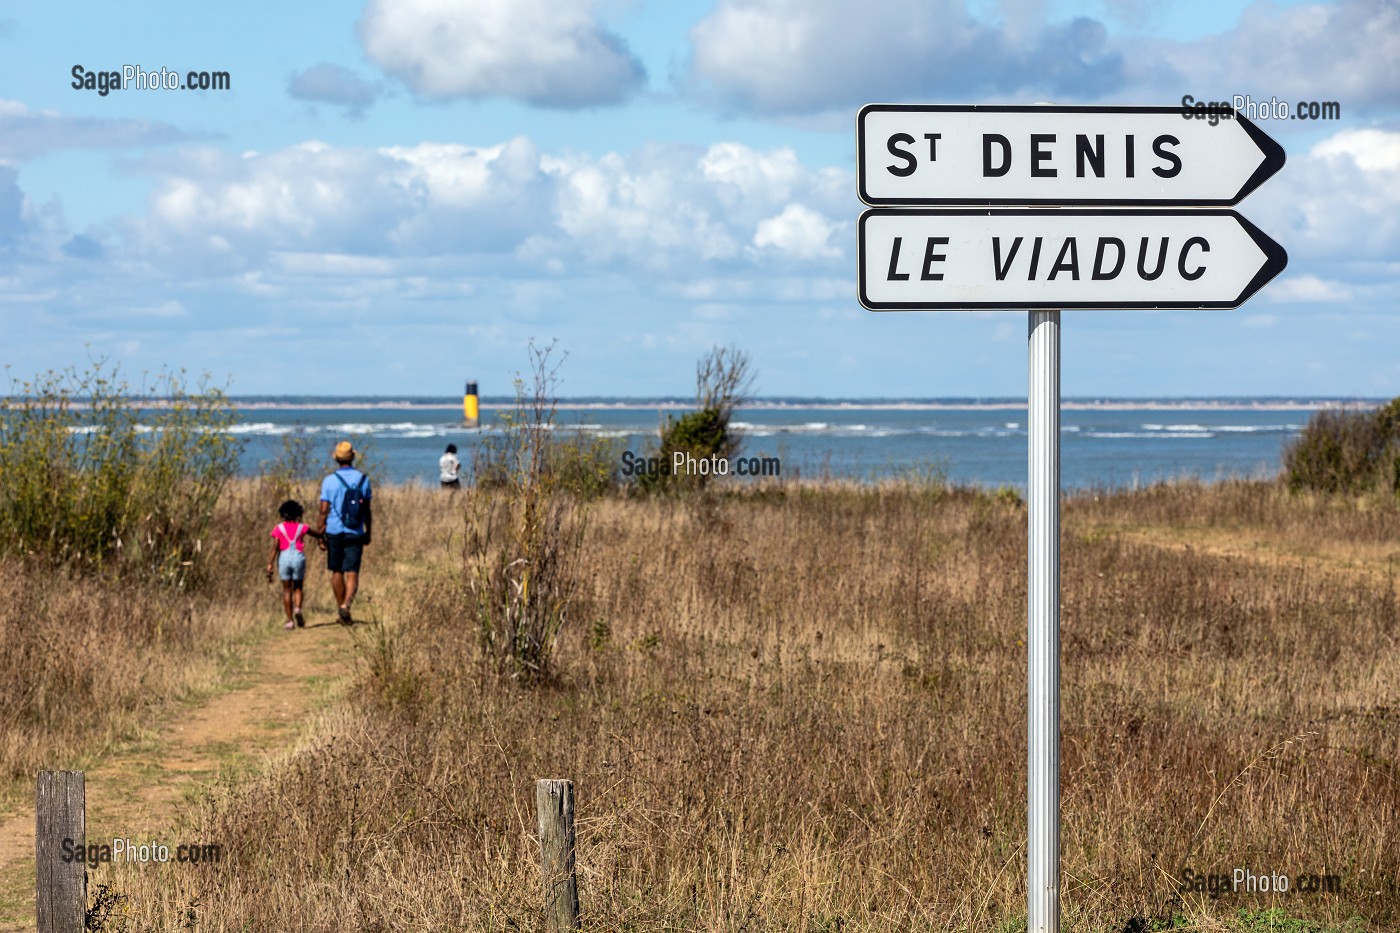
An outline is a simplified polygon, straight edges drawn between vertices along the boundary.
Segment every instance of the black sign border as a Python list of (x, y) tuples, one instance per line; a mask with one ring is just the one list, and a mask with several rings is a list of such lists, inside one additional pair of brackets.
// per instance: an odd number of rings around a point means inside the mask
[[(1230, 310), (1240, 306), (1286, 268), (1288, 258), (1285, 249), (1235, 210), (1214, 208), (1186, 209), (1070, 209), (1051, 211), (1033, 208), (1019, 209), (988, 209), (968, 208), (906, 209), (874, 208), (862, 212), (858, 224), (858, 301), (869, 311), (1014, 311), (1037, 310)], [(914, 302), (871, 302), (868, 298), (866, 284), (866, 221), (874, 216), (1024, 216), (1049, 217), (1078, 216), (1103, 217), (1116, 215), (1180, 217), (1229, 216), (1235, 219), (1266, 256), (1265, 262), (1241, 293), (1234, 299), (1212, 302), (1176, 302), (1154, 301), (1130, 302), (1067, 302), (1059, 301), (918, 303)]]
[(865, 150), (865, 116), (873, 112), (931, 113), (1061, 113), (1094, 114), (1117, 113), (1173, 115), (1183, 120), (1191, 110), (1183, 106), (1057, 105), (917, 105), (886, 104), (865, 104), (857, 114), (857, 185), (859, 200), (871, 207), (898, 207), (927, 205), (968, 206), (1066, 205), (1079, 206), (1188, 206), (1227, 207), (1235, 205), (1284, 167), (1286, 156), (1283, 147), (1237, 111), (1231, 119), (1238, 121), (1263, 154), (1265, 158), (1233, 197), (1228, 199), (1175, 198), (1004, 198), (972, 199), (965, 197), (937, 198), (924, 197), (872, 199), (866, 190), (865, 179), (866, 173), (862, 155)]

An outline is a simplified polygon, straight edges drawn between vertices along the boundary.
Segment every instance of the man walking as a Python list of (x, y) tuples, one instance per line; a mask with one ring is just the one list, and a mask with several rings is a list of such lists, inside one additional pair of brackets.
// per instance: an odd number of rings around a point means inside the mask
[(363, 548), (371, 542), (372, 515), (371, 504), (372, 492), (369, 477), (353, 467), (356, 453), (350, 441), (342, 441), (335, 448), (333, 457), (339, 467), (322, 481), (320, 495), (320, 531), (324, 534), (321, 545), (327, 550), (327, 561), (340, 622), (347, 625), (352, 624), (351, 606), (357, 591)]

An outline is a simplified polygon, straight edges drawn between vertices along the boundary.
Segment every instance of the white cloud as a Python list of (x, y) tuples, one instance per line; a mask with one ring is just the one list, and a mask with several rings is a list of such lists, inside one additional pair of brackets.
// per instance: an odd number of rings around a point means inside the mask
[(1100, 21), (1087, 17), (1050, 21), (1046, 4), (1032, 0), (1000, 3), (1001, 25), (973, 14), (990, 6), (965, 0), (887, 0), (876, 5), (858, 0), (718, 0), (714, 10), (692, 29), (688, 77), (694, 89), (723, 107), (782, 117), (853, 111), (860, 104), (873, 101), (1041, 100), (1074, 101), (1176, 102), (1184, 92), (1203, 100), (1249, 94), (1254, 100), (1339, 101), (1345, 114), (1394, 112), (1400, 108), (1400, 84), (1394, 79), (1394, 62), (1400, 61), (1400, 6), (1392, 0), (1355, 0), (1287, 7), (1261, 0), (1248, 7), (1235, 26), (1219, 34), (1188, 42), (1111, 35)]
[(963, 0), (891, 0), (873, 5), (862, 0), (721, 0), (714, 11), (692, 29), (691, 78), (727, 106), (778, 114), (810, 113), (877, 100), (960, 98), (1030, 91), (1065, 96), (1100, 96), (1124, 85), (1122, 57), (1107, 47), (1105, 29), (1086, 17), (1049, 27), (1032, 17), (1010, 17), (1018, 26), (1008, 33), (973, 19)]
[(1400, 169), (1400, 133), (1388, 132), (1376, 129), (1344, 130), (1314, 146), (1309, 155), (1319, 158), (1349, 157), (1359, 167), (1368, 172), (1394, 172)]
[(837, 258), (841, 255), (841, 250), (831, 245), (829, 241), (837, 226), (819, 213), (799, 204), (788, 204), (779, 215), (765, 219), (759, 223), (752, 243), (760, 249), (771, 248), (790, 257), (802, 260)]
[(1400, 60), (1400, 6), (1392, 0), (1342, 0), (1332, 3), (1288, 7), (1260, 1), (1247, 8), (1236, 27), (1217, 36), (1191, 43), (1155, 45), (1154, 50), (1192, 86), (1185, 89), (1204, 99), (1227, 99), (1236, 94), (1248, 94), (1256, 100), (1276, 97), (1283, 101), (1328, 100), (1340, 102), (1344, 115), (1362, 111), (1393, 111), (1400, 106), (1400, 84), (1395, 77), (1395, 63)]
[(77, 117), (50, 110), (31, 110), (21, 102), (0, 98), (0, 160), (24, 160), (45, 152), (67, 149), (115, 149), (165, 144), (188, 140), (191, 136), (169, 124), (144, 120)]
[(646, 78), (642, 65), (618, 36), (604, 29), (592, 15), (592, 0), (370, 0), (357, 27), (367, 57), (424, 97), (508, 98), (547, 107), (568, 108), (621, 103), (642, 86)]
[(729, 205), (737, 207), (743, 204), (751, 194), (761, 189), (779, 198), (790, 197), (796, 185), (806, 181), (809, 174), (800, 163), (795, 152), (786, 147), (767, 153), (759, 153), (747, 146), (733, 142), (721, 142), (711, 146), (700, 162), (700, 168), (705, 178), (714, 183), (721, 198)]
[(171, 299), (160, 304), (142, 309), (138, 309), (135, 313), (154, 318), (179, 318), (187, 316), (186, 308), (179, 300)]
[(1344, 283), (1323, 279), (1311, 274), (1289, 275), (1280, 280), (1271, 284), (1265, 293), (1272, 301), (1280, 303), (1344, 302), (1349, 301), (1354, 297), (1354, 290)]
[(353, 116), (361, 115), (379, 97), (379, 88), (342, 66), (331, 63), (321, 62), (292, 76), (288, 85), (288, 93), (295, 98), (308, 101), (328, 103), (344, 107), (347, 113)]
[(1338, 266), (1336, 270), (1309, 269), (1328, 278), (1342, 278), (1340, 267), (1392, 261), (1400, 251), (1400, 133), (1380, 130), (1344, 130), (1320, 142), (1303, 155), (1291, 158), (1283, 171), (1246, 202), (1247, 215), (1290, 251), (1291, 262), (1300, 259), (1313, 262), (1324, 261)]
[(808, 169), (789, 148), (761, 151), (731, 142), (701, 147), (656, 146), (598, 157), (541, 152), (529, 139), (519, 138), (485, 148), (433, 142), (370, 149), (339, 147), (313, 141), (266, 153), (231, 154), (197, 148), (141, 164), (157, 178), (147, 215), (127, 223), (118, 239), (145, 260), (181, 273), (241, 276), (264, 272), (253, 284), (267, 289), (278, 276), (325, 277), (336, 275), (374, 277), (415, 275), (562, 276), (622, 270), (643, 275), (651, 288), (671, 283), (740, 278), (776, 264), (815, 263), (831, 276), (851, 274), (841, 265), (840, 224), (831, 219), (851, 210), (852, 176), (842, 169)]

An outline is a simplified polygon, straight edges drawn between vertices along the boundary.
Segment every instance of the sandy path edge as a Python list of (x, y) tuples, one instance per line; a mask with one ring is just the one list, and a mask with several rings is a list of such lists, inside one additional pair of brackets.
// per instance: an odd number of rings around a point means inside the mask
[[(266, 639), (254, 649), (251, 669), (228, 689), (194, 705), (174, 710), (152, 726), (152, 734), (117, 747), (85, 772), (89, 842), (120, 838), (177, 844), (171, 836), (174, 816), (184, 798), (211, 788), (225, 767), (258, 767), (277, 754), (290, 750), (313, 714), (332, 700), (352, 668), (353, 646), (349, 630), (332, 622), (311, 621), (303, 630)], [(0, 822), (0, 931), (34, 929), (34, 814), (31, 802)]]

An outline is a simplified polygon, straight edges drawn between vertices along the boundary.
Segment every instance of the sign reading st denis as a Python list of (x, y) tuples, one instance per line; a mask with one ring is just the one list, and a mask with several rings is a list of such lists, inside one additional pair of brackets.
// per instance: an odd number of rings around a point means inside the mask
[(869, 104), (859, 111), (857, 127), (858, 194), (868, 206), (1015, 205), (1232, 206), (1282, 168), (1286, 157), (1281, 147), (1245, 117), (1210, 122), (1190, 117), (1183, 107), (965, 106)]
[[(1287, 266), (1286, 251), (1236, 212), (1214, 209), (1236, 203), (1278, 171), (1286, 161), (1282, 148), (1243, 116), (1211, 123), (1189, 118), (1182, 107), (945, 106), (872, 104), (862, 108), (857, 118), (858, 194), (872, 208), (861, 216), (858, 233), (860, 302), (870, 310), (1120, 309), (1225, 309), (1239, 306)], [(1034, 205), (1100, 209), (1036, 210)], [(1019, 210), (970, 209), (1018, 204)]]

